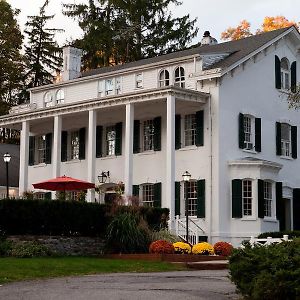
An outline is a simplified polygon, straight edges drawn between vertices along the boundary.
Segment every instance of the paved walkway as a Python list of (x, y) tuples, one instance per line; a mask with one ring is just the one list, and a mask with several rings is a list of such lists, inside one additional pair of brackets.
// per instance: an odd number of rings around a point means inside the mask
[(83, 276), (77, 277), (70, 277), (31, 281), (13, 283), (0, 286), (0, 299), (7, 300), (61, 300), (65, 299), (78, 300), (92, 300), (96, 299), (123, 300), (149, 300), (171, 299), (174, 300), (192, 300), (197, 299), (199, 300), (240, 299), (235, 293), (235, 286), (228, 280), (228, 270), (214, 270), (212, 271), (186, 271), (159, 273), (127, 273)]

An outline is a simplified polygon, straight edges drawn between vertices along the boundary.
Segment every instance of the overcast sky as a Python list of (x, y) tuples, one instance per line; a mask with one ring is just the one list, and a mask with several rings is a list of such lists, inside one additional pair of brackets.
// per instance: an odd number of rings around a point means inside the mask
[[(220, 41), (220, 36), (222, 31), (230, 26), (234, 28), (240, 21), (244, 19), (248, 20), (251, 24), (252, 31), (255, 31), (261, 24), (265, 16), (271, 16), (284, 15), (287, 19), (300, 22), (300, 0), (182, 0), (183, 4), (178, 7), (172, 7), (172, 14), (175, 16), (182, 16), (189, 13), (191, 18), (198, 18), (197, 25), (199, 29), (198, 36), (194, 42), (198, 42), (201, 38), (204, 31), (209, 30), (212, 36), (216, 38)], [(62, 28), (66, 31), (57, 35), (57, 40), (61, 46), (65, 41), (80, 37), (81, 31), (77, 24), (69, 18), (62, 15), (62, 3), (78, 3), (87, 2), (87, 0), (51, 0), (46, 13), (56, 15), (49, 27)], [(44, 2), (44, 0), (6, 0), (11, 4), (13, 8), (19, 8), (21, 11), (19, 17), (19, 21), (22, 31), (28, 15), (33, 15), (38, 14), (39, 8)]]

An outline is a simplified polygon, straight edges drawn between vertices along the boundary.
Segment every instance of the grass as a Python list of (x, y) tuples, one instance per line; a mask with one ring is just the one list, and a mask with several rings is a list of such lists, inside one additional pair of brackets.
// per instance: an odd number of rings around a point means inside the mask
[(5, 283), (15, 281), (57, 277), (105, 273), (130, 272), (157, 272), (181, 270), (186, 269), (182, 266), (164, 262), (142, 261), (129, 260), (105, 259), (86, 257), (62, 257), (54, 258), (50, 257), (44, 258), (12, 258), (0, 258), (0, 283)]

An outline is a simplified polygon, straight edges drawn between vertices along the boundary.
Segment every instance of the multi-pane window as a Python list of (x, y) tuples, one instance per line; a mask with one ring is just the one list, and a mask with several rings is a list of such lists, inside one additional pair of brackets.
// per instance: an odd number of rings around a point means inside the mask
[(184, 196), (185, 202), (187, 198), (188, 204), (188, 212), (189, 216), (197, 216), (197, 182), (195, 181), (185, 182)]
[(38, 136), (36, 137), (37, 145), (37, 157), (38, 163), (44, 163), (46, 159), (46, 136), (44, 135), (40, 136)]
[(72, 131), (70, 137), (70, 154), (71, 160), (78, 159), (79, 159), (79, 131)]
[(154, 138), (154, 127), (153, 120), (147, 120), (143, 122), (143, 150), (145, 151), (154, 150), (154, 142), (153, 144)]
[(53, 97), (52, 93), (48, 92), (47, 92), (44, 97), (44, 99), (45, 107), (49, 107), (53, 106)]
[(106, 127), (106, 155), (115, 155), (116, 136), (116, 133), (115, 126), (108, 126), (110, 127)]
[(105, 95), (112, 95), (114, 92), (114, 79), (109, 79), (105, 80)]
[(170, 80), (169, 76), (169, 72), (166, 70), (162, 70), (159, 75), (159, 87), (169, 86), (169, 82)]
[(185, 146), (188, 146), (195, 145), (196, 141), (196, 115), (194, 114), (188, 114), (190, 115), (186, 115), (184, 119), (184, 136)]
[(284, 89), (288, 90), (290, 87), (290, 77), (289, 62), (287, 58), (282, 58), (280, 63), (281, 69), (281, 88)]
[(243, 180), (242, 183), (242, 191), (243, 209), (243, 215), (246, 216), (252, 216), (252, 181), (250, 180)]
[(136, 73), (136, 88), (143, 88), (143, 75), (142, 73), (138, 73), (137, 75)]
[(120, 94), (121, 94), (121, 77), (117, 77), (115, 80), (115, 91), (117, 95)]
[(284, 156), (291, 156), (291, 127), (289, 124), (283, 123), (281, 125), (281, 154)]
[(185, 86), (185, 72), (183, 67), (179, 67), (175, 69), (175, 72), (174, 85), (178, 87), (184, 88)]
[(264, 181), (264, 216), (271, 217), (272, 215), (272, 183), (267, 181)]
[(56, 94), (56, 104), (60, 104), (64, 103), (64, 91), (61, 89), (59, 89)]
[(152, 184), (144, 184), (142, 187), (142, 200), (143, 206), (152, 207), (153, 207), (154, 197), (154, 185)]
[(252, 150), (253, 148), (252, 127), (253, 129), (252, 122), (252, 118), (249, 116), (244, 116), (244, 149)]

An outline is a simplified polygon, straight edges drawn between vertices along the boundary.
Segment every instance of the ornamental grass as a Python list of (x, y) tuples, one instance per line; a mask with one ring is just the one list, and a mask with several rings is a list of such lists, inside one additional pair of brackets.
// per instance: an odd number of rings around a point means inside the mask
[(175, 251), (176, 254), (191, 254), (192, 250), (191, 246), (189, 244), (182, 242), (175, 242), (177, 243), (173, 243), (173, 244)]
[(216, 255), (227, 256), (231, 255), (233, 248), (233, 247), (230, 243), (221, 241), (216, 243), (215, 243), (214, 247), (214, 251)]
[(214, 250), (213, 246), (206, 242), (202, 242), (197, 244), (192, 247), (192, 252), (193, 254), (202, 255), (212, 255), (214, 254)]
[(172, 254), (174, 253), (174, 249), (173, 244), (167, 241), (163, 240), (159, 240), (155, 241), (150, 244), (149, 251), (150, 253), (163, 254)]

